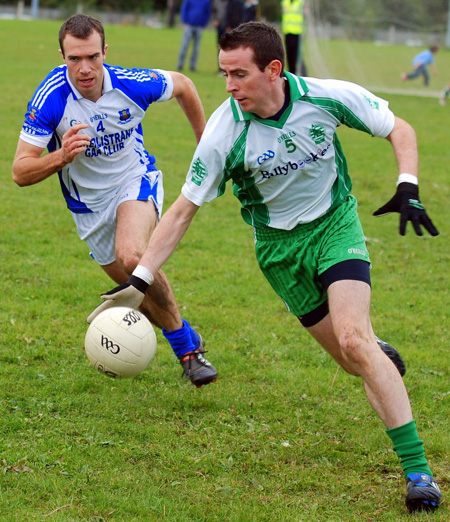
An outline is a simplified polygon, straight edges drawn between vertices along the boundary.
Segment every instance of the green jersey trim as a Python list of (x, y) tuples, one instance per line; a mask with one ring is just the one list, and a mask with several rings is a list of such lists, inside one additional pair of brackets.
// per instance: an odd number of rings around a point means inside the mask
[(335, 158), (336, 172), (337, 176), (332, 188), (332, 197), (331, 208), (334, 208), (343, 202), (351, 192), (352, 185), (352, 181), (349, 175), (348, 170), (347, 162), (341, 145), (337, 135), (334, 133), (333, 140), (333, 144), (335, 151)]
[(313, 104), (322, 108), (334, 116), (340, 123), (344, 124), (350, 128), (354, 128), (365, 132), (373, 136), (372, 132), (356, 114), (343, 103), (333, 98), (317, 97), (304, 96), (301, 101)]
[(291, 95), (291, 103), (298, 100), (308, 93), (309, 90), (307, 85), (303, 78), (294, 75), (286, 71), (285, 70), (284, 75), (288, 81)]
[(253, 119), (253, 117), (252, 113), (249, 113), (242, 111), (238, 102), (236, 101), (231, 97), (230, 98), (230, 103), (232, 110), (233, 116), (235, 121), (244, 121), (248, 120)]
[(254, 120), (271, 127), (282, 128), (289, 117), (292, 110), (292, 103), (298, 100), (307, 94), (308, 90), (307, 85), (303, 79), (292, 74), (284, 70), (283, 75), (289, 84), (291, 103), (278, 121), (260, 118), (256, 114), (243, 111), (237, 101), (230, 97), (230, 102), (234, 119), (237, 122)]
[(268, 206), (262, 202), (264, 199), (259, 189), (256, 185), (256, 180), (251, 171), (245, 169), (244, 163), (248, 131), (250, 126), (250, 122), (246, 122), (244, 129), (235, 142), (225, 160), (224, 171), (224, 175), (218, 188), (218, 196), (222, 196), (225, 191), (227, 181), (231, 179), (233, 184), (233, 193), (241, 203), (241, 214), (245, 222), (253, 226), (257, 223), (261, 226), (270, 224), (270, 216)]

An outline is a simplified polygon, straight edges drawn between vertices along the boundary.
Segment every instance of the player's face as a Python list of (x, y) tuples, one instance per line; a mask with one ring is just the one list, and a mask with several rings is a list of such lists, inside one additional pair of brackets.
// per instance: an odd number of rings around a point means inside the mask
[(240, 47), (233, 50), (220, 50), (219, 57), (220, 68), (227, 80), (226, 89), (239, 104), (244, 111), (254, 113), (261, 117), (269, 117), (275, 113), (271, 107), (271, 103), (273, 91), (273, 83), (271, 79), (270, 65), (263, 71), (260, 70), (253, 60), (253, 50), (248, 47)]
[(103, 65), (106, 55), (107, 45), (102, 50), (101, 37), (99, 33), (94, 32), (86, 39), (79, 39), (69, 34), (63, 39), (63, 51), (59, 51), (63, 54), (64, 61), (67, 65), (69, 78), (72, 83), (81, 94), (85, 98), (95, 102), (100, 98), (102, 93), (104, 72)]

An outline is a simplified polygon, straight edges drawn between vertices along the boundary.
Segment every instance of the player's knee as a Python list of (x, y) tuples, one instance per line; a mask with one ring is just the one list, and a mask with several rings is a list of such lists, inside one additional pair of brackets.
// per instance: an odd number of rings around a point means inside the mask
[(138, 264), (142, 254), (135, 252), (124, 251), (116, 252), (116, 259), (121, 266), (128, 275), (132, 275), (131, 274)]
[(367, 348), (369, 341), (360, 333), (354, 329), (346, 329), (339, 335), (339, 342), (343, 358), (347, 361), (349, 366), (353, 370), (349, 373), (356, 375), (360, 374), (363, 369), (370, 365), (370, 357)]

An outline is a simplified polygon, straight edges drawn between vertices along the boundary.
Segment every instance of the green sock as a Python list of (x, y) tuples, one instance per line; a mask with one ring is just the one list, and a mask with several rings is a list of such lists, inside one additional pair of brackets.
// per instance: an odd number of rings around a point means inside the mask
[(386, 430), (387, 435), (390, 437), (394, 445), (394, 450), (400, 459), (405, 478), (411, 473), (417, 472), (433, 476), (431, 470), (429, 469), (423, 446), (423, 442), (419, 437), (414, 420), (406, 424), (392, 429)]

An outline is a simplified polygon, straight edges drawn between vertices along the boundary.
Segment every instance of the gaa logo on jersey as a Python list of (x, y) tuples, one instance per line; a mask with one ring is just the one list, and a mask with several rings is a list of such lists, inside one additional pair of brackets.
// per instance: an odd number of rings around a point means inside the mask
[(132, 120), (133, 118), (130, 113), (130, 109), (128, 108), (127, 108), (119, 111), (119, 122), (117, 123), (124, 124)]
[(274, 158), (275, 154), (275, 152), (269, 149), (265, 152), (265, 153), (258, 157), (257, 161), (258, 165), (260, 165), (267, 160)]
[(318, 124), (313, 124), (310, 129), (309, 134), (310, 137), (314, 142), (317, 145), (324, 142), (326, 137), (326, 133), (325, 129), (322, 125)]

